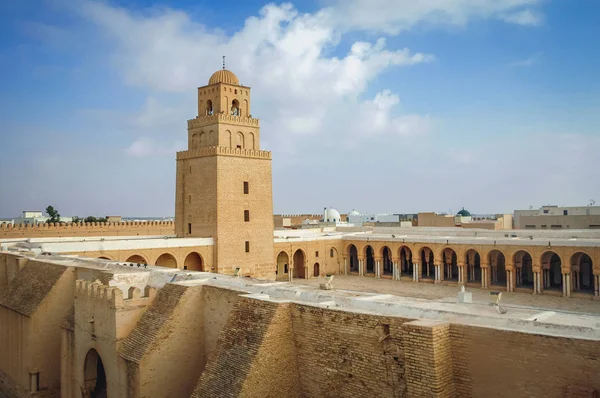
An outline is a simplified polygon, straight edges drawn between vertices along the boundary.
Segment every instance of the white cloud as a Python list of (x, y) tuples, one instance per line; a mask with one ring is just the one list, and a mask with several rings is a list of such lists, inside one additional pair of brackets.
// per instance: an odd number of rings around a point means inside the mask
[(507, 66), (512, 67), (530, 67), (537, 63), (541, 55), (541, 53), (539, 52), (527, 58), (520, 60), (514, 61)]
[(412, 28), (418, 25), (462, 25), (471, 19), (493, 18), (519, 24), (532, 24), (536, 17), (541, 19), (541, 15), (529, 9), (522, 9), (526, 7), (536, 6), (541, 0), (395, 0), (330, 0), (332, 14), (337, 23), (347, 29), (358, 29), (395, 34)]
[[(205, 84), (206, 79), (218, 68), (222, 54), (227, 54), (227, 63), (243, 82), (252, 86), (255, 94), (252, 113), (259, 116), (268, 114), (268, 120), (263, 120), (263, 135), (277, 148), (284, 147), (284, 141), (320, 134), (327, 136), (327, 140), (337, 140), (345, 133), (335, 121), (341, 115), (338, 109), (344, 109), (343, 120), (350, 126), (376, 126), (372, 131), (378, 134), (412, 134), (414, 130), (426, 130), (427, 120), (418, 116), (393, 114), (395, 104), (381, 104), (375, 113), (363, 111), (373, 107), (373, 102), (360, 100), (371, 81), (387, 68), (412, 65), (434, 61), (433, 55), (413, 52), (406, 48), (395, 50), (387, 49), (383, 37), (373, 42), (358, 41), (352, 44), (348, 52), (341, 57), (327, 57), (324, 52), (338, 44), (339, 34), (328, 10), (310, 14), (299, 14), (290, 4), (265, 6), (258, 17), (249, 17), (241, 30), (229, 37), (208, 30), (203, 26), (193, 21), (184, 12), (165, 10), (158, 14), (141, 16), (125, 10), (94, 2), (84, 3), (83, 12), (85, 16), (95, 22), (116, 46), (112, 57), (114, 64), (128, 84), (152, 91), (152, 96), (135, 122), (141, 129), (171, 121), (174, 115), (185, 117), (175, 110), (163, 107), (160, 97), (161, 93), (193, 93), (193, 88)], [(390, 92), (377, 101), (395, 97)], [(196, 112), (187, 114), (186, 118), (193, 118)], [(286, 144), (289, 150), (297, 146)], [(181, 130), (173, 125), (172, 131)]]
[(530, 9), (521, 10), (521, 11), (505, 14), (499, 18), (507, 22), (524, 26), (536, 26), (541, 24), (543, 20), (543, 16), (539, 13)]
[(183, 150), (185, 145), (182, 141), (175, 141), (169, 144), (158, 142), (154, 139), (149, 137), (139, 137), (124, 151), (129, 155), (140, 158), (153, 157), (165, 157), (163, 156), (173, 157), (175, 152)]

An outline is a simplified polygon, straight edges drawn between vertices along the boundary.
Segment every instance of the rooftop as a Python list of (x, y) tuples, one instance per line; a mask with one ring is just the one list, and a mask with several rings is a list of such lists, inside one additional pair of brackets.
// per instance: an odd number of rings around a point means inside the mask
[[(150, 265), (147, 269), (128, 266), (105, 260), (88, 259), (75, 256), (43, 255), (29, 255), (34, 259), (48, 263), (99, 270), (110, 275), (109, 284), (127, 290), (130, 285), (143, 289), (146, 285), (160, 289), (169, 283), (191, 286), (202, 284), (235, 290), (264, 299), (283, 300), (300, 304), (343, 311), (409, 318), (419, 318), (445, 320), (453, 323), (530, 333), (596, 340), (600, 340), (600, 308), (592, 300), (574, 299), (553, 302), (547, 297), (506, 293), (508, 313), (502, 315), (485, 301), (485, 291), (479, 291), (475, 296), (475, 302), (470, 304), (456, 303), (457, 287), (427, 285), (387, 280), (367, 280), (356, 277), (334, 277), (334, 290), (319, 290), (318, 285), (322, 278), (296, 282), (274, 282), (202, 272), (186, 271)], [(423, 293), (432, 288), (430, 295)], [(525, 300), (524, 306), (517, 300)]]

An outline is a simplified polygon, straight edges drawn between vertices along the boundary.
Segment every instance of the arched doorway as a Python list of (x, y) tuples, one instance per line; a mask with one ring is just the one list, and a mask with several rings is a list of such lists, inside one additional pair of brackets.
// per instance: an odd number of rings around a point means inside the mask
[(147, 264), (147, 262), (145, 258), (140, 255), (135, 254), (133, 255), (128, 257), (126, 261), (126, 262), (140, 264)]
[(315, 263), (313, 269), (314, 267), (313, 274), (314, 277), (318, 277), (320, 274), (320, 269), (319, 263)]
[(348, 257), (350, 264), (349, 263), (350, 271), (351, 272), (358, 272), (359, 270), (358, 253), (358, 251), (355, 245), (351, 244), (348, 249)]
[(84, 397), (97, 398), (107, 398), (107, 386), (105, 370), (101, 359), (98, 353), (95, 349), (90, 349), (86, 356), (84, 366)]
[(466, 254), (467, 276), (467, 281), (473, 283), (477, 283), (477, 282), (481, 283), (481, 269), (480, 256), (478, 252), (472, 249), (469, 249)]
[(491, 285), (507, 286), (506, 275), (505, 257), (503, 253), (498, 250), (492, 250), (489, 254), (490, 273)]
[(160, 266), (172, 268), (177, 268), (177, 262), (174, 256), (168, 253), (165, 253), (160, 256), (156, 259), (155, 265)]
[(542, 256), (543, 284), (544, 289), (551, 290), (558, 290), (562, 291), (563, 286), (562, 281), (561, 260), (557, 253), (550, 251), (543, 254)]
[(412, 276), (413, 270), (413, 261), (412, 254), (411, 250), (407, 247), (402, 247), (400, 248), (400, 252), (399, 254), (401, 270), (402, 273), (407, 273)]
[(571, 263), (572, 287), (573, 291), (584, 293), (594, 294), (595, 285), (594, 285), (593, 264), (591, 258), (585, 253), (580, 252), (574, 254), (571, 258)]
[(421, 278), (426, 279), (434, 279), (435, 276), (434, 257), (433, 251), (430, 248), (426, 247), (421, 249), (420, 253), (421, 255)]
[(288, 254), (284, 251), (283, 251), (278, 254), (277, 259), (277, 267), (276, 274), (277, 280), (289, 280), (289, 258)]
[(458, 279), (458, 273), (457, 256), (455, 251), (450, 248), (445, 248), (442, 253), (442, 264), (444, 276), (444, 280), (457, 281)]
[(294, 253), (293, 260), (294, 267), (293, 276), (295, 278), (305, 278), (305, 257), (304, 252), (300, 249), (299, 249)]
[(190, 252), (186, 257), (184, 261), (184, 269), (189, 270), (199, 271), (203, 271), (203, 259), (199, 253), (195, 252)]
[(383, 271), (383, 275), (389, 275), (389, 276), (393, 275), (393, 264), (391, 250), (386, 246), (384, 246), (382, 251)]
[(368, 273), (373, 273), (376, 271), (375, 270), (374, 249), (369, 245), (367, 245), (365, 249), (366, 266), (365, 273), (370, 274)]
[(515, 266), (516, 272), (516, 280), (515, 287), (522, 287), (533, 288), (534, 282), (533, 272), (532, 265), (532, 256), (527, 252), (522, 250), (515, 253), (513, 258)]

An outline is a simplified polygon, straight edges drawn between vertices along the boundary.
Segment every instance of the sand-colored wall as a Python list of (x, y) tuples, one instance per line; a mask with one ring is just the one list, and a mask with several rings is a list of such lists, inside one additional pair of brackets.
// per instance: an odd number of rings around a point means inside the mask
[[(291, 270), (294, 265), (294, 255), (299, 251), (303, 253), (304, 258), (304, 262), (301, 267), (295, 267), (303, 270), (300, 274), (294, 273), (295, 277), (309, 278), (320, 277), (330, 274), (336, 274), (343, 273), (343, 253), (344, 243), (341, 238), (332, 240), (318, 240), (298, 242), (291, 240), (288, 242), (275, 242), (273, 251), (274, 261), (277, 266), (277, 280), (289, 280), (289, 272), (285, 273), (284, 264), (283, 260), (278, 262), (278, 258), (283, 259), (287, 258), (288, 270)], [(315, 269), (319, 270), (315, 277)], [(314, 266), (318, 263), (318, 267)]]
[[(39, 373), (39, 387), (51, 394), (58, 394), (60, 388), (61, 348), (61, 327), (62, 320), (73, 304), (73, 288), (75, 277), (75, 270), (53, 264), (45, 264), (41, 262), (29, 260), (25, 266), (30, 279), (24, 280), (17, 279), (12, 283), (27, 283), (27, 286), (22, 286), (17, 300), (11, 300), (12, 308), (0, 304), (0, 365), (0, 370), (7, 375), (23, 389), (30, 391), (30, 373)], [(36, 295), (35, 289), (41, 289), (44, 280), (48, 279), (46, 272), (56, 273), (56, 268), (65, 268), (53, 285), (45, 292), (43, 296), (35, 299), (35, 307), (18, 301), (33, 300)], [(11, 294), (8, 288), (3, 294)], [(1, 254), (9, 258), (13, 255)]]
[(0, 239), (19, 238), (46, 237), (74, 237), (97, 236), (155, 236), (174, 235), (175, 231), (175, 227), (174, 222), (122, 222), (120, 223), (80, 223), (40, 224), (36, 225), (24, 224), (18, 224), (14, 225), (6, 224), (0, 224)]
[[(502, 330), (451, 324), (452, 359), (457, 397), (541, 397), (556, 398), (568, 396), (581, 396), (592, 397), (591, 390), (600, 391), (600, 359), (600, 342), (539, 335)], [(588, 389), (588, 395), (567, 395), (567, 389), (580, 388)]]
[[(91, 251), (79, 251), (64, 253), (69, 254), (79, 255), (92, 258), (103, 258), (119, 262), (133, 261), (138, 256), (142, 258), (146, 264), (167, 266), (180, 269), (184, 269), (185, 266), (189, 270), (214, 272), (213, 257), (213, 246), (194, 246), (190, 247), (157, 248), (145, 249), (117, 250)], [(201, 258), (202, 266), (198, 267), (196, 263), (187, 261), (189, 254), (197, 253)], [(157, 260), (164, 255), (170, 255), (175, 259), (175, 263), (165, 263), (157, 264)]]
[(122, 340), (127, 337), (148, 306), (153, 302), (155, 294), (154, 289), (146, 289), (143, 297), (141, 291), (137, 288), (133, 287), (125, 294), (118, 288), (81, 280), (77, 280), (74, 304), (74, 320), (75, 338), (73, 342), (74, 355), (72, 372), (75, 376), (75, 394), (72, 398), (77, 398), (85, 385), (84, 371), (86, 364), (86, 357), (92, 349), (96, 350), (103, 364), (106, 374), (108, 396), (123, 397), (127, 395), (127, 376), (125, 360), (119, 355), (118, 350)]

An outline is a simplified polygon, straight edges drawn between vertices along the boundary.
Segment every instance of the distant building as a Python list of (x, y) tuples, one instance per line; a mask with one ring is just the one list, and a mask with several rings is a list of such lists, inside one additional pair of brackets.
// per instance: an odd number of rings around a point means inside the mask
[(436, 212), (418, 213), (418, 226), (423, 227), (454, 227), (471, 228), (497, 230), (512, 229), (513, 219), (512, 215), (508, 214), (489, 215), (483, 216), (472, 215), (471, 213), (463, 208), (456, 215), (435, 213)]
[(107, 222), (118, 223), (122, 222), (122, 216), (106, 216), (106, 220)]
[(548, 205), (536, 210), (514, 210), (514, 229), (581, 229), (600, 228), (600, 206), (561, 207)]
[[(22, 211), (21, 216), (14, 219), (12, 224), (32, 224), (30, 225), (42, 224), (49, 220), (49, 217), (45, 216), (42, 211)], [(71, 222), (73, 217), (62, 217), (61, 215), (60, 222)]]
[(412, 226), (412, 220), (414, 215), (380, 213), (381, 214), (369, 213), (360, 213), (354, 210), (348, 214), (348, 223), (357, 226), (377, 225), (378, 226), (397, 226), (408, 227)]

